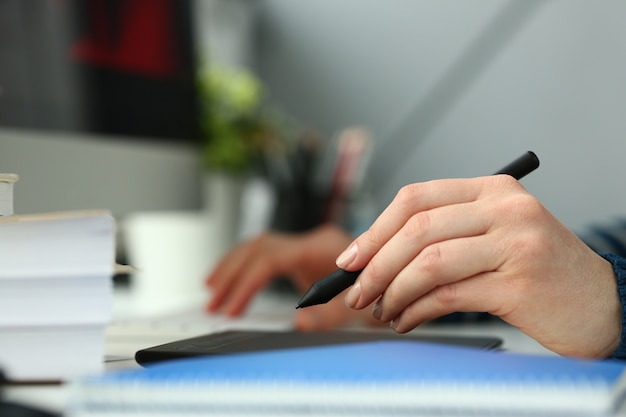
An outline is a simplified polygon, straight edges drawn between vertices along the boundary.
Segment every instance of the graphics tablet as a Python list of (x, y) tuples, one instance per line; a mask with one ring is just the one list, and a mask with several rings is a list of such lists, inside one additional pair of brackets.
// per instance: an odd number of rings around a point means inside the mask
[(474, 347), (482, 349), (494, 349), (502, 345), (502, 340), (494, 337), (480, 337), (409, 334), (402, 335), (393, 333), (372, 331), (337, 331), (315, 332), (281, 331), (245, 331), (237, 330), (210, 334), (172, 342), (136, 351), (135, 358), (140, 365), (144, 365), (170, 359), (209, 355), (288, 348), (352, 343), (377, 340), (416, 340), (428, 342)]

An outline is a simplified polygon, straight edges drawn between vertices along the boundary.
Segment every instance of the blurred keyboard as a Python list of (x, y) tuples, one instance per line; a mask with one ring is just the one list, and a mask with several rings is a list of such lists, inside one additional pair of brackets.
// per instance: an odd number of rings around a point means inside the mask
[(280, 294), (266, 293), (257, 297), (242, 317), (232, 318), (219, 314), (209, 314), (201, 307), (196, 307), (185, 310), (159, 315), (137, 316), (130, 314), (117, 315), (108, 327), (106, 333), (107, 353), (108, 357), (130, 357), (136, 350), (181, 339), (230, 330), (264, 330), (271, 331), (288, 330), (293, 328), (293, 317), (297, 300)]
[(181, 312), (162, 316), (126, 318), (114, 320), (107, 330), (107, 338), (145, 337), (158, 336), (190, 336), (227, 330), (263, 329), (264, 330), (282, 330), (292, 328), (292, 315), (287, 315), (282, 312), (257, 312), (237, 318), (229, 318), (223, 315), (211, 314), (199, 309)]

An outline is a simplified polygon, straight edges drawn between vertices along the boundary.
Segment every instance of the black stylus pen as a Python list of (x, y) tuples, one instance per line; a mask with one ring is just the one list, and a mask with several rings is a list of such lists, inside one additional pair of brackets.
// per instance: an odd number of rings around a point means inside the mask
[[(342, 269), (338, 270), (314, 283), (298, 302), (296, 308), (302, 308), (314, 305), (326, 303), (342, 292), (344, 290), (354, 284), (361, 271), (346, 271)], [(494, 173), (494, 175), (503, 174), (510, 175), (518, 180), (539, 167), (539, 159), (532, 151), (528, 151), (520, 157), (501, 169)]]

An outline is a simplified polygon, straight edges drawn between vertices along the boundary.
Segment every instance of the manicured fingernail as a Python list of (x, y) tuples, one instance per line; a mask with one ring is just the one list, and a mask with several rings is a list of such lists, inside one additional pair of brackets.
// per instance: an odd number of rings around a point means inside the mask
[(360, 296), (361, 291), (361, 287), (359, 282), (357, 279), (357, 281), (350, 289), (346, 295), (344, 300), (346, 305), (351, 308), (354, 308)]
[(396, 321), (395, 319), (390, 321), (389, 325), (391, 329), (396, 330), (396, 329), (398, 325), (397, 319)]
[(356, 243), (352, 243), (344, 252), (340, 254), (336, 261), (336, 265), (340, 268), (344, 269), (348, 267), (356, 259), (357, 253), (357, 247)]
[(376, 302), (373, 307), (372, 311), (372, 315), (376, 320), (380, 320), (382, 316), (382, 307), (379, 302)]

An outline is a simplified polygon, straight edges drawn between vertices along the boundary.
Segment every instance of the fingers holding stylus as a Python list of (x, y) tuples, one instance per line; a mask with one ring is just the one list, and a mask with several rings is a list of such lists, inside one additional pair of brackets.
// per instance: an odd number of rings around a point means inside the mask
[(353, 242), (357, 248), (352, 245), (338, 258), (338, 266), (343, 269), (352, 270), (362, 269), (370, 260), (379, 249), (404, 227), (408, 220), (417, 213), (426, 212), (431, 209), (439, 207), (473, 201), (477, 198), (477, 193), (474, 187), (466, 187), (461, 184), (468, 180), (438, 180), (434, 181), (407, 185), (400, 190), (392, 202), (383, 212), (369, 229)]
[[(349, 254), (339, 261), (349, 260), (348, 265), (344, 268), (364, 267), (363, 271), (346, 296), (346, 305), (358, 309), (363, 308), (377, 299), (399, 275), (413, 276), (414, 270), (425, 271), (435, 268), (442, 268), (443, 263), (436, 261), (451, 243), (442, 243), (485, 234), (493, 224), (488, 220), (494, 217), (492, 211), (499, 209), (489, 201), (485, 204), (485, 199), (477, 200), (485, 184), (498, 188), (508, 187), (513, 193), (524, 192), (522, 187), (512, 177), (502, 176), (495, 177), (491, 176), (469, 180), (445, 180), (428, 183), (425, 188), (416, 187), (400, 193), (367, 232), (357, 238), (346, 252)], [(402, 220), (393, 234), (383, 235), (382, 230), (387, 230), (390, 224), (397, 223)], [(474, 189), (472, 193), (464, 193), (459, 190)], [(421, 283), (425, 290), (430, 290), (429, 284)], [(453, 268), (450, 262), (446, 262), (446, 268)], [(453, 198), (456, 193), (460, 193), (461, 198)], [(412, 267), (404, 271), (411, 263)], [(438, 197), (430, 197), (435, 193)], [(447, 193), (453, 194), (446, 198)]]
[(391, 328), (398, 333), (405, 333), (424, 323), (452, 313), (461, 312), (485, 312), (496, 311), (499, 305), (497, 301), (503, 299), (502, 295), (497, 295), (502, 288), (493, 286), (494, 280), (499, 279), (496, 272), (488, 272), (474, 276), (469, 279), (464, 279), (437, 287), (420, 297), (412, 301), (390, 320), (388, 320)]
[[(444, 296), (451, 293), (456, 284), (468, 278), (472, 278), (484, 271), (496, 269), (495, 261), (498, 257), (488, 242), (493, 238), (483, 235), (464, 238), (451, 239), (430, 245), (423, 250), (401, 271), (396, 275), (375, 303), (373, 310), (374, 317), (384, 322), (389, 322), (396, 319), (399, 314), (413, 303), (435, 291)], [(454, 307), (451, 302), (447, 307)], [(481, 310), (486, 307), (481, 306)]]

